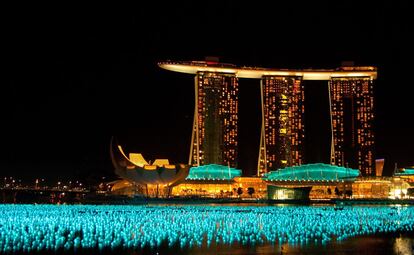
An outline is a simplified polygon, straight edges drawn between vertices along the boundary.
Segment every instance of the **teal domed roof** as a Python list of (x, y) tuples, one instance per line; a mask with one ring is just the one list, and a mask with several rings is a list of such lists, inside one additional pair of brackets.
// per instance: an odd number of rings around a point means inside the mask
[(214, 164), (209, 164), (211, 165), (206, 165), (195, 167), (190, 168), (189, 174), (186, 179), (187, 180), (230, 180), (236, 177), (242, 176), (241, 175), (241, 170), (233, 168), (226, 166)]
[(269, 181), (334, 181), (349, 180), (353, 180), (360, 175), (360, 171), (356, 169), (346, 168), (344, 167), (318, 163), (315, 164), (309, 164), (297, 166), (288, 167), (274, 171), (269, 172), (264, 175), (262, 179)]

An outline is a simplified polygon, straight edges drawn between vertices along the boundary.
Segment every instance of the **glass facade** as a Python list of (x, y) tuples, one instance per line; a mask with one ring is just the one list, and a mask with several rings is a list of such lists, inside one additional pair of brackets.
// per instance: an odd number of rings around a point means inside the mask
[(261, 176), (269, 171), (291, 166), (299, 165), (303, 163), (304, 139), (304, 89), (301, 77), (291, 76), (284, 77), (282, 76), (263, 76), (261, 81), (262, 109), (262, 127), (258, 166), (258, 175)]
[(198, 72), (195, 78), (195, 95), (196, 99), (194, 123), (192, 138), (192, 147), (190, 151), (190, 165), (195, 166), (206, 165), (211, 164), (224, 165), (232, 167), (236, 167), (237, 159), (237, 149), (238, 105), (238, 78), (233, 74), (209, 72)]
[(339, 77), (330, 79), (330, 97), (331, 117), (332, 135), (331, 158), (331, 163), (336, 165), (349, 167), (359, 169), (364, 176), (370, 176), (375, 174), (374, 137), (373, 125), (374, 119), (374, 102), (373, 79), (369, 77)]

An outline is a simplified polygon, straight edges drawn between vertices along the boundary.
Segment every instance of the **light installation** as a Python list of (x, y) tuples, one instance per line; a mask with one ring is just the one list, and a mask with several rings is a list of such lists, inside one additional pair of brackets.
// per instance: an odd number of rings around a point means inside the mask
[(199, 247), (224, 244), (231, 245), (237, 242), (242, 245), (279, 244), (305, 245), (311, 243), (325, 243), (335, 239), (340, 241), (354, 236), (370, 234), (407, 232), (414, 230), (414, 207), (398, 207), (382, 206), (370, 207), (362, 206), (341, 208), (326, 206), (313, 207), (309, 206), (280, 207), (224, 206), (113, 206), (78, 205), (0, 205), (0, 253), (5, 254), (15, 253), (15, 254), (50, 251), (55, 253), (87, 251), (91, 249), (105, 251), (154, 249), (164, 244), (181, 247)]

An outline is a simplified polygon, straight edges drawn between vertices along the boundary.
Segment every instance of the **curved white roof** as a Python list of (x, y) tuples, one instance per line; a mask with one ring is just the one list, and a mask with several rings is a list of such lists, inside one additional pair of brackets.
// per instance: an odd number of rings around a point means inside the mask
[(240, 78), (247, 78), (260, 79), (264, 76), (301, 76), (303, 80), (330, 80), (331, 78), (342, 77), (368, 77), (372, 79), (377, 79), (377, 71), (375, 67), (367, 66), (369, 67), (344, 67), (336, 69), (276, 69), (266, 68), (244, 67), (239, 67), (229, 64), (211, 63), (200, 61), (193, 61), (191, 62), (161, 62), (157, 64), (162, 68), (171, 71), (191, 74), (195, 74), (198, 72), (216, 72), (234, 74)]

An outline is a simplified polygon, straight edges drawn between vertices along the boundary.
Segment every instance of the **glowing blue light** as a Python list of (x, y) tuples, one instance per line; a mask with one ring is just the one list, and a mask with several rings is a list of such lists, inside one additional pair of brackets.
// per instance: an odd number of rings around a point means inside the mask
[(404, 168), (402, 172), (399, 172), (395, 173), (395, 176), (405, 176), (414, 175), (414, 168), (406, 168), (405, 170)]
[(211, 165), (206, 165), (195, 167), (190, 168), (189, 173), (189, 174), (186, 179), (187, 180), (195, 180), (199, 179), (206, 180), (230, 180), (236, 177), (240, 177), (241, 175), (241, 170), (233, 168), (230, 168), (227, 166), (213, 164), (209, 164)]
[(340, 241), (353, 236), (381, 233), (414, 231), (414, 207), (392, 207), (388, 206), (364, 207), (346, 207), (320, 206), (316, 207), (304, 206), (273, 207), (233, 206), (135, 206), (54, 205), (0, 205), (0, 254), (45, 251), (75, 251), (81, 249), (141, 249), (145, 247), (156, 247), (165, 242), (171, 246), (177, 244), (182, 247), (209, 245), (216, 243), (231, 245), (235, 242), (247, 244), (264, 243), (294, 243), (302, 245), (311, 242), (327, 242), (335, 238)]
[(330, 181), (332, 182), (336, 181), (349, 180), (351, 181), (358, 177), (360, 173), (359, 170), (337, 166), (319, 163), (315, 164), (310, 164), (298, 166), (288, 167), (279, 170), (266, 173), (263, 178), (264, 180), (277, 181), (296, 181), (301, 179), (308, 181), (321, 181), (326, 182)]

